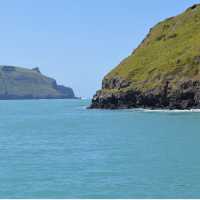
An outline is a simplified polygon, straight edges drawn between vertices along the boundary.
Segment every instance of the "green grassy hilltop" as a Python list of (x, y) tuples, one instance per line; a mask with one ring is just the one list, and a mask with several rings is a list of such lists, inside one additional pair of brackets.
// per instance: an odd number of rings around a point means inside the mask
[(142, 106), (153, 107), (163, 107), (184, 108), (195, 107), (200, 104), (200, 90), (198, 89), (200, 85), (200, 5), (197, 4), (187, 9), (184, 13), (177, 16), (169, 18), (159, 23), (154, 27), (150, 31), (146, 37), (138, 47), (134, 50), (132, 54), (125, 59), (115, 68), (108, 74), (104, 78), (102, 84), (102, 88), (94, 97), (91, 107), (103, 108), (136, 107)]
[(131, 87), (135, 87), (140, 89), (145, 90), (153, 88), (157, 86), (162, 82), (166, 80), (173, 80), (174, 84), (181, 79), (194, 78), (199, 78), (200, 58), (200, 5), (195, 5), (188, 9), (182, 14), (165, 20), (157, 24), (154, 28), (150, 30), (149, 34), (136, 50), (129, 56), (124, 60), (113, 70), (104, 78), (110, 80), (114, 77), (119, 76), (124, 79), (131, 81)]

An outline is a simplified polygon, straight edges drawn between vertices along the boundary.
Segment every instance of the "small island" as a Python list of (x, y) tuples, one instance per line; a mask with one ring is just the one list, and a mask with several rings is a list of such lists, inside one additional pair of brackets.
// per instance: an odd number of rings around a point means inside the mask
[(48, 76), (43, 75), (37, 67), (32, 69), (23, 68), (21, 67), (9, 66), (1, 65), (0, 68), (0, 100), (21, 99), (61, 99), (76, 98), (72, 89), (73, 88), (62, 86), (63, 85), (58, 85), (55, 79), (47, 77)]
[(102, 89), (98, 91), (94, 96), (90, 108), (116, 109), (121, 108), (148, 108), (155, 109), (159, 108), (176, 109), (183, 109), (200, 108), (200, 4), (195, 4), (184, 12), (178, 16), (169, 18), (157, 24), (155, 27), (151, 28), (149, 33), (139, 46), (134, 50), (132, 54), (125, 59), (114, 69), (110, 73), (104, 77), (102, 84)]

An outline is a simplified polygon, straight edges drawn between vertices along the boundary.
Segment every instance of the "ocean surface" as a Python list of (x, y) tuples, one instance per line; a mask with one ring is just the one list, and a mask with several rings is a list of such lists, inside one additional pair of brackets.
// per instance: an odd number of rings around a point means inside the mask
[(0, 101), (0, 198), (188, 198), (200, 198), (200, 111), (196, 110), (184, 112), (180, 111), (154, 111), (138, 109), (134, 110), (89, 110), (85, 108), (90, 104), (89, 100), (27, 100), (22, 101)]

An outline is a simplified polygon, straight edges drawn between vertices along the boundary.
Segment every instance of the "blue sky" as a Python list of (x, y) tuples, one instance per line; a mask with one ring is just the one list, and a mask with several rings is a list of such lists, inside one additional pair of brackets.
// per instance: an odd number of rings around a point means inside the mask
[(30, 68), (38, 66), (44, 74), (48, 75), (57, 79), (58, 83), (73, 87), (77, 96), (90, 97), (101, 87), (101, 81), (104, 75), (117, 65), (122, 59), (130, 54), (137, 46), (145, 36), (150, 28), (158, 22), (168, 17), (176, 15), (183, 11), (188, 7), (199, 2), (194, 0), (116, 0), (18, 0), (0, 0), (0, 5), (1, 9), (0, 16), (0, 46), (0, 64), (5, 64), (21, 66)]

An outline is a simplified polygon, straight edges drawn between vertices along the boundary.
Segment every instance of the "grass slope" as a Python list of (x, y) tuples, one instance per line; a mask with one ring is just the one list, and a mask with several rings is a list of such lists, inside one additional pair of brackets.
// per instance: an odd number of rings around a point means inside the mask
[(200, 65), (200, 5), (195, 5), (188, 9), (183, 13), (177, 16), (165, 20), (157, 24), (149, 33), (145, 39), (133, 53), (124, 60), (104, 78), (108, 79), (108, 80), (118, 76), (126, 80), (131, 81), (131, 86), (128, 87), (131, 88), (138, 89), (143, 91), (152, 89), (161, 85), (164, 81), (169, 80), (175, 85), (178, 81), (190, 79), (199, 79), (200, 77), (199, 73)]

